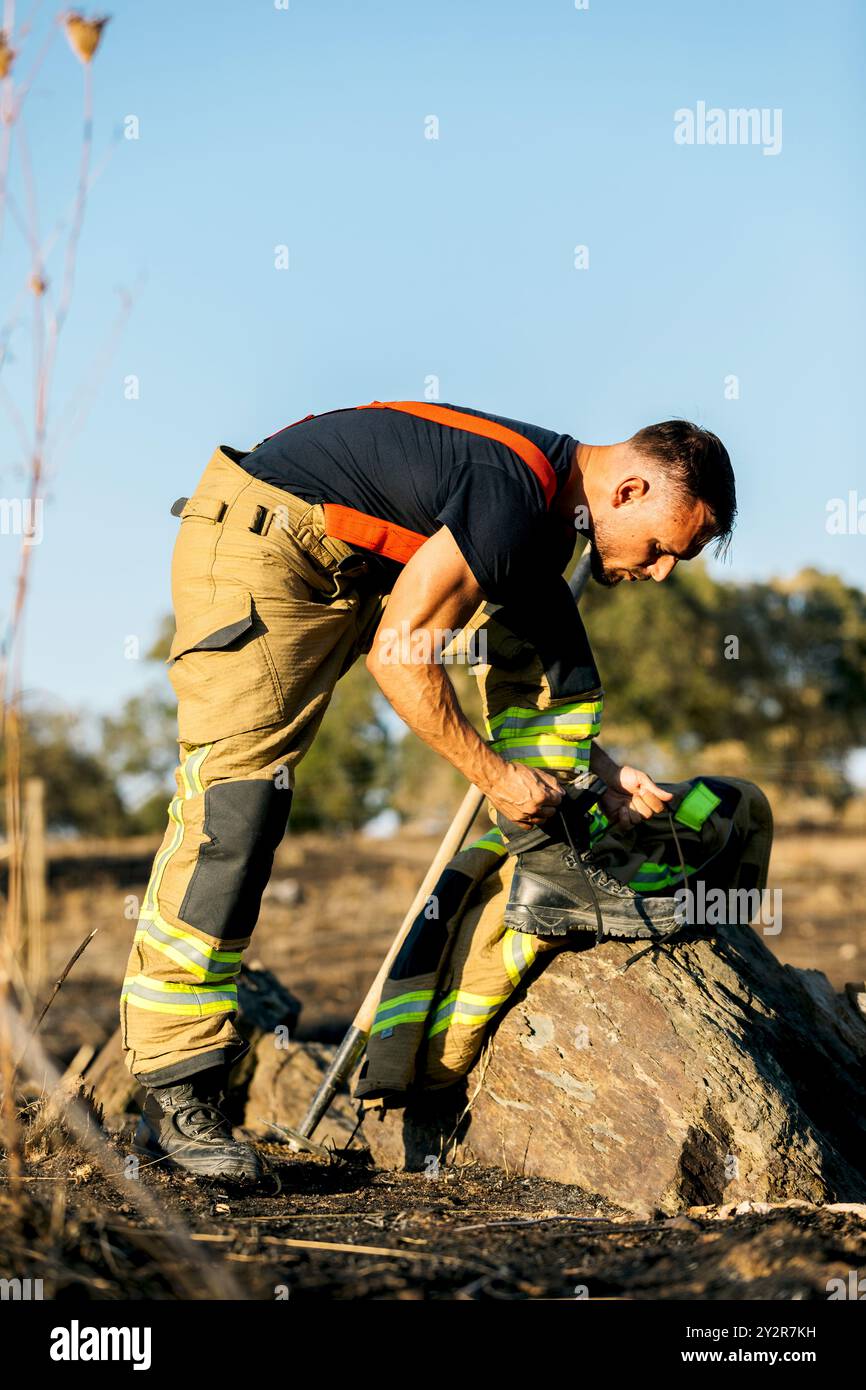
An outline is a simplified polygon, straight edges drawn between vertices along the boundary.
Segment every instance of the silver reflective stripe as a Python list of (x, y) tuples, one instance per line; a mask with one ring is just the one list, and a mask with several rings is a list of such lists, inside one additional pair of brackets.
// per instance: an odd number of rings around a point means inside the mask
[(435, 1017), (437, 1022), (457, 1012), (480, 1018), (488, 1015), (499, 1007), (499, 1004), (483, 1005), (476, 1005), (467, 1003), (458, 999), (451, 1001), (437, 1010)]
[(501, 755), (513, 758), (546, 756), (551, 757), (568, 757), (573, 760), (588, 761), (590, 746), (590, 740), (545, 742), (520, 744), (494, 739), (492, 743), (493, 748)]
[(528, 943), (525, 939), (525, 934), (520, 933), (516, 933), (511, 940), (511, 947), (514, 957), (514, 962), (520, 974), (524, 972), (532, 962), (530, 957), (528, 957), (526, 948)]
[(426, 999), (398, 1002), (382, 1005), (377, 1009), (376, 1020), (378, 1022), (387, 1020), (391, 1016), (396, 1014), (415, 1013), (426, 1014), (430, 1009), (432, 997), (432, 990), (430, 996)]
[(237, 990), (225, 991), (213, 989), (206, 985), (185, 986), (181, 989), (161, 990), (157, 987), (148, 988), (135, 981), (125, 987), (125, 993), (162, 1003), (173, 1002), (180, 1004), (187, 1002), (199, 1003), (212, 1002), (223, 1002), (237, 1003)]
[(240, 969), (240, 961), (219, 961), (193, 946), (187, 939), (177, 937), (165, 932), (154, 923), (150, 923), (146, 935), (171, 946), (203, 969), (206, 973), (217, 974), (238, 974)]
[(601, 717), (601, 710), (574, 710), (566, 713), (559, 713), (553, 716), (540, 712), (535, 712), (524, 718), (513, 716), (506, 717), (501, 723), (491, 723), (498, 738), (508, 731), (515, 731), (519, 733), (556, 733), (560, 727), (570, 728), (600, 725)]

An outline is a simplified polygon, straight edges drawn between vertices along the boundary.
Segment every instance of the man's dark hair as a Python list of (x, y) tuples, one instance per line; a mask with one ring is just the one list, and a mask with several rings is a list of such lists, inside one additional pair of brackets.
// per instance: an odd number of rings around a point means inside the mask
[(663, 466), (677, 489), (684, 495), (703, 502), (712, 513), (713, 523), (711, 537), (716, 539), (715, 554), (720, 557), (728, 550), (737, 510), (735, 480), (728, 452), (718, 436), (686, 420), (670, 420), (643, 428), (628, 441), (636, 450)]

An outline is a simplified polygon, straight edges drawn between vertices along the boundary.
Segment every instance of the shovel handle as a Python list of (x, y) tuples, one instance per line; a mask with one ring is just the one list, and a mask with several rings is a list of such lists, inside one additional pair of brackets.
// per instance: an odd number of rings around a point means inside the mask
[[(484, 799), (483, 793), (470, 785), (406, 914), (383, 962), (341, 1045), (328, 1068), (297, 1132), (307, 1138), (311, 1136), (341, 1086), (347, 1082), (361, 1059), (373, 1022), (384, 982), (413, 922), (433, 890), (445, 865), (459, 851)], [(591, 543), (587, 543), (567, 581), (576, 603), (579, 599), (591, 574)]]

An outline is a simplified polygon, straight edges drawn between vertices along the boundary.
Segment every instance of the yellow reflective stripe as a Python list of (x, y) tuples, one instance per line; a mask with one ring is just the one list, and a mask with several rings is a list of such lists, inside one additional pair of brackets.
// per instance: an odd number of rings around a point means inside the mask
[(470, 850), (486, 850), (501, 855), (507, 854), (506, 848), (501, 839), (483, 837), (467, 847)]
[(537, 954), (534, 940), (531, 935), (506, 929), (502, 944), (503, 961), (512, 984), (516, 987), (535, 959)]
[(510, 979), (515, 987), (520, 983), (521, 975), (519, 967), (514, 957), (514, 944), (511, 938), (513, 934), (507, 928), (503, 941), (503, 960)]
[(507, 746), (511, 744), (523, 744), (530, 742), (541, 744), (572, 744), (589, 740), (598, 735), (602, 725), (598, 724), (580, 724), (558, 730), (530, 727), (517, 731), (493, 731), (492, 741), (498, 746)]
[(594, 738), (600, 733), (601, 723), (582, 723), (555, 729), (534, 726), (515, 730), (494, 730), (490, 732), (490, 739), (498, 745), (519, 744), (530, 742), (568, 743), (569, 744)]
[[(644, 861), (634, 878), (628, 884), (629, 888), (638, 893), (648, 889), (653, 890), (669, 886), (675, 882), (681, 877), (682, 871), (680, 866), (662, 865), (657, 864), (652, 861)], [(697, 872), (695, 868), (686, 864), (685, 869), (687, 875), (691, 875)]]
[(528, 751), (524, 748), (502, 748), (493, 743), (493, 749), (507, 759), (520, 762), (529, 766), (566, 770), (572, 770), (577, 764), (588, 765), (590, 750), (581, 748), (577, 745), (569, 745), (575, 751), (554, 753), (548, 752)]
[(201, 780), (200, 771), (205, 757), (213, 745), (203, 745), (201, 749), (187, 760), (188, 772), (188, 781), (193, 789), (189, 794), (204, 794), (204, 787)]
[(181, 845), (184, 832), (183, 801), (203, 792), (200, 774), (201, 765), (213, 746), (207, 743), (182, 760), (180, 767), (183, 795), (173, 798), (168, 810), (169, 820), (175, 824), (175, 830), (171, 842), (155, 862), (145, 893), (144, 911), (155, 910), (158, 902), (158, 890), (168, 864)]
[(165, 1003), (149, 1000), (145, 1000), (133, 994), (122, 995), (129, 1006), (148, 1011), (168, 1014), (199, 1017), (224, 1012), (231, 1012), (238, 1006), (220, 1001), (201, 1004), (183, 1004)]
[(412, 991), (380, 1002), (377, 1008), (375, 1021), (370, 1031), (371, 1036), (400, 1024), (413, 1023), (421, 1025), (425, 1024), (435, 991), (431, 989)]
[(377, 1015), (383, 1011), (405, 1003), (426, 1000), (432, 1000), (434, 991), (431, 989), (415, 991), (396, 996), (387, 1000), (381, 1000), (377, 1008)]
[(153, 980), (144, 975), (140, 974), (124, 980), (121, 998), (130, 1005), (152, 1011), (196, 1016), (220, 1012), (234, 1012), (237, 1008), (237, 986), (230, 981), (220, 985), (188, 984)]
[(237, 998), (237, 986), (229, 980), (222, 989), (216, 984), (204, 987), (199, 984), (191, 984), (184, 982), (155, 980), (142, 973), (124, 979), (123, 989), (130, 990), (140, 986), (146, 990), (164, 993), (168, 995), (179, 995), (186, 994), (196, 996), (206, 993), (224, 993), (233, 997)]
[(377, 1021), (372, 1027), (370, 1031), (371, 1036), (400, 1024), (412, 1023), (423, 1026), (427, 1016), (425, 1012), (399, 1014)]
[[(192, 945), (203, 955), (215, 960), (226, 961), (240, 961), (242, 957), (242, 950), (229, 950), (218, 947), (212, 947), (200, 937), (191, 932), (187, 932), (163, 919), (159, 913), (149, 914), (141, 913), (139, 922), (154, 922), (165, 932), (180, 940), (188, 941)], [(245, 942), (250, 939), (244, 938)]]
[(431, 1038), (446, 1030), (455, 1023), (459, 1022), (477, 1025), (481, 1021), (476, 1015), (470, 1018), (462, 1017), (458, 1015), (451, 1015), (440, 1020), (432, 1025), (428, 1031), (426, 1037)]
[(140, 942), (146, 938), (149, 945), (188, 973), (196, 975), (203, 983), (210, 978), (218, 978), (187, 957), (167, 943), (163, 943), (148, 935), (147, 931), (142, 931), (135, 934), (135, 941)]
[(486, 1025), (495, 1014), (500, 1006), (509, 998), (509, 994), (494, 996), (485, 996), (462, 990), (454, 990), (441, 1001), (434, 1016), (434, 1020), (426, 1035), (431, 1038), (454, 1024), (462, 1024), (470, 1026)]
[[(212, 982), (230, 979), (239, 973), (243, 951), (226, 951), (211, 947), (199, 938), (184, 932), (168, 923), (157, 913), (142, 912), (139, 919), (139, 927), (135, 934), (135, 942), (145, 943), (203, 981)], [(190, 955), (190, 948), (197, 955), (212, 962), (234, 965), (236, 969), (228, 970), (209, 969)], [(186, 951), (160, 939), (150, 929), (151, 925), (188, 947)]]
[(155, 907), (157, 890), (167, 864), (180, 845), (183, 837), (183, 821), (180, 809), (183, 800), (179, 797), (175, 797), (169, 805), (168, 814), (170, 822), (174, 822), (175, 829), (172, 841), (154, 863), (153, 869), (146, 889), (144, 903), (145, 909)]
[(505, 994), (494, 996), (485, 996), (462, 990), (456, 989), (442, 999), (436, 1010), (437, 1016), (445, 1008), (456, 1000), (469, 1004), (481, 1006), (495, 1006), (505, 1001), (509, 996)]
[(490, 730), (498, 730), (504, 726), (515, 729), (518, 733), (524, 733), (530, 729), (549, 730), (558, 729), (563, 726), (570, 727), (570, 721), (576, 716), (587, 716), (582, 720), (576, 720), (577, 724), (597, 724), (601, 721), (604, 701), (603, 699), (591, 702), (578, 702), (549, 708), (545, 710), (515, 706), (508, 707), (488, 720)]
[(540, 747), (550, 747), (555, 749), (562, 747), (573, 747), (577, 744), (591, 744), (591, 738), (583, 731), (579, 739), (564, 737), (549, 731), (538, 731), (529, 730), (519, 733), (510, 733), (496, 737), (493, 741), (496, 747), (505, 747), (530, 744)]
[(427, 1037), (431, 1038), (450, 1027), (458, 1024), (471, 1027), (486, 1026), (495, 1014), (497, 1009), (492, 1009), (485, 1014), (462, 1012), (458, 1009), (440, 1019), (438, 1018), (428, 1030)]

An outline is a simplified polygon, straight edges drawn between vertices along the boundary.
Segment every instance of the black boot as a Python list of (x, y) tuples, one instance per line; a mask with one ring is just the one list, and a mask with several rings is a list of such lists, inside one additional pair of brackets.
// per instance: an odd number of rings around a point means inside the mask
[(497, 815), (497, 821), (509, 850), (518, 857), (504, 918), (506, 928), (543, 937), (565, 936), (574, 932), (594, 932), (598, 941), (608, 937), (631, 939), (663, 939), (680, 928), (673, 898), (643, 897), (618, 881), (593, 861), (589, 843), (587, 812), (606, 787), (600, 780), (585, 774), (569, 786), (561, 807), (544, 828), (527, 830)]
[(543, 937), (562, 936), (575, 932), (593, 932), (599, 940), (607, 937), (631, 939), (663, 939), (681, 926), (673, 898), (641, 896), (606, 873), (593, 859), (590, 851), (572, 851), (567, 845), (552, 844), (518, 855), (504, 919), (507, 928)]
[(161, 1086), (146, 1086), (147, 1098), (134, 1142), (136, 1148), (150, 1154), (158, 1154), (167, 1158), (171, 1166), (179, 1167), (201, 1178), (213, 1178), (245, 1186), (258, 1186), (267, 1171), (252, 1146), (234, 1139), (230, 1123), (220, 1109), (224, 1099), (225, 1070), (212, 1068), (175, 1083)]

